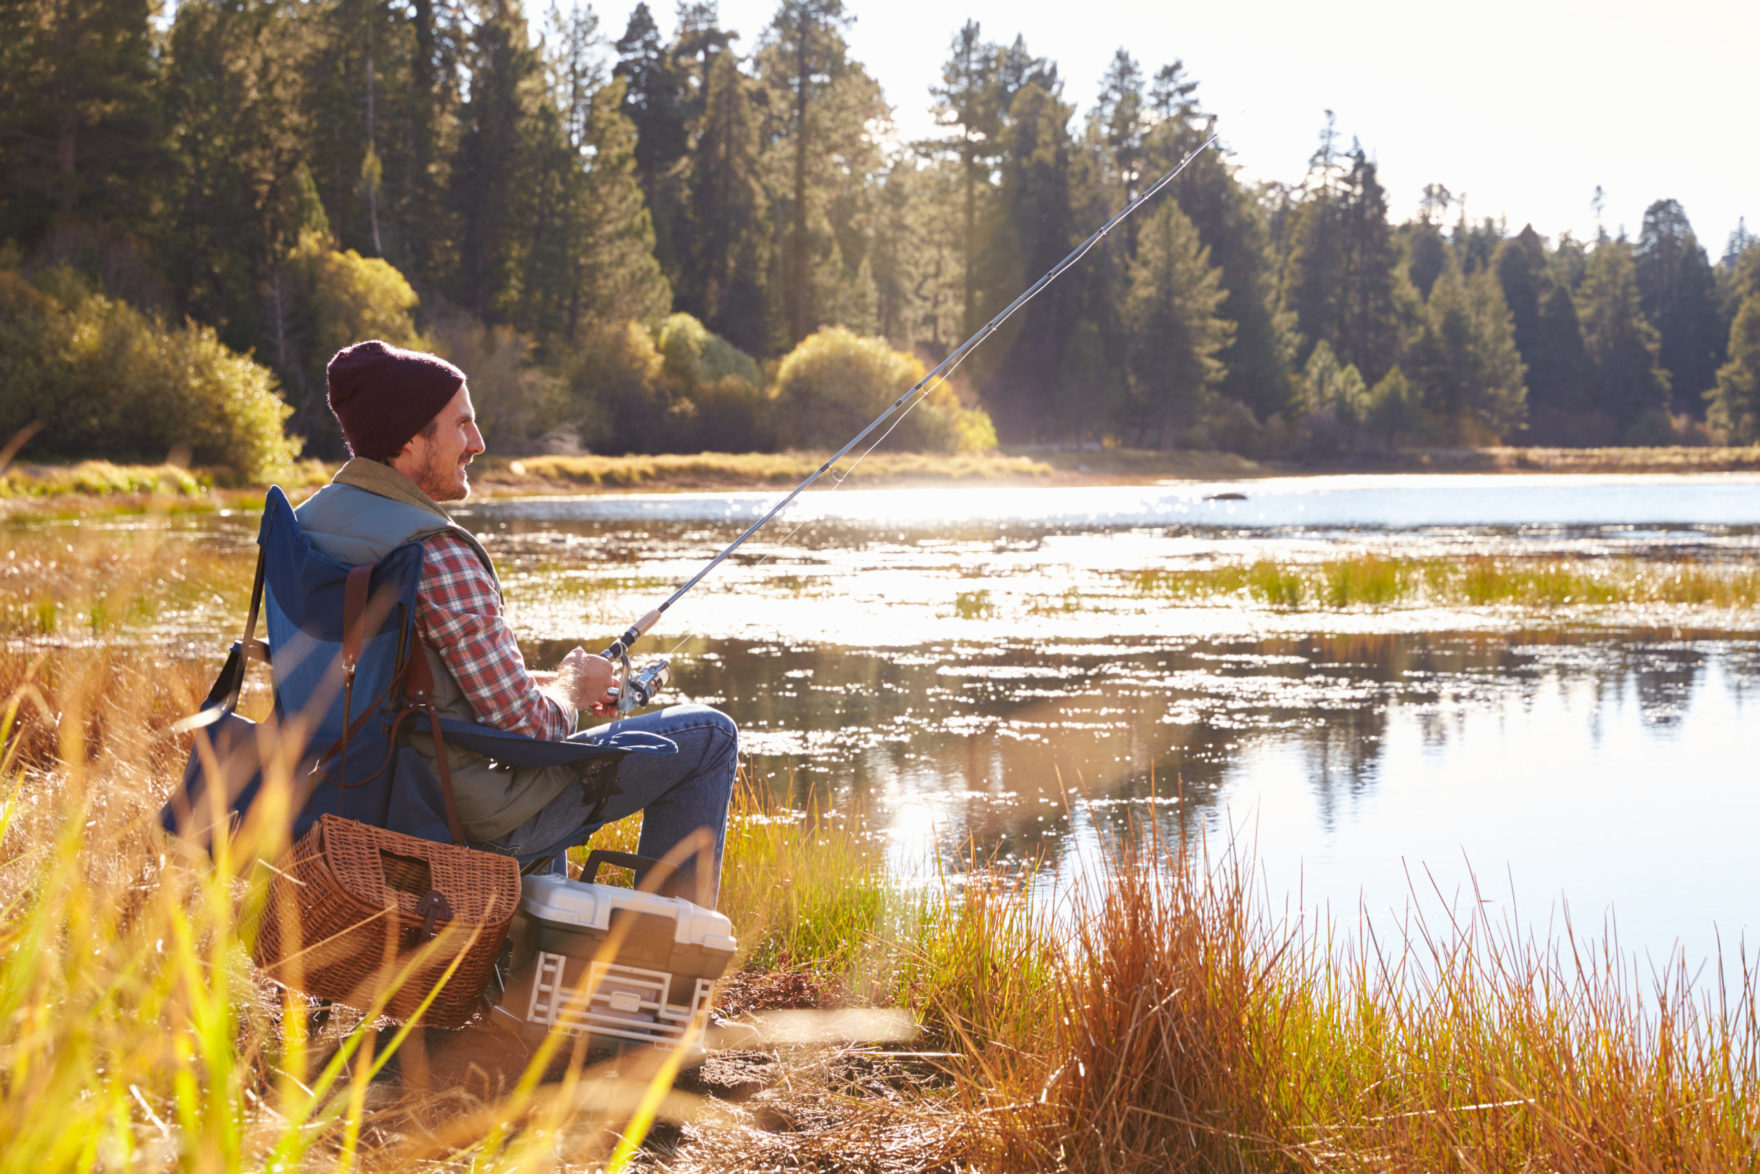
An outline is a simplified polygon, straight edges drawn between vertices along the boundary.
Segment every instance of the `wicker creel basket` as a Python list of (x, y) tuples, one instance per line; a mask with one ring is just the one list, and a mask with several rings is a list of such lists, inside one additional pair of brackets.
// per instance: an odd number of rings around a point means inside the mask
[(421, 839), (326, 814), (294, 846), (272, 878), (253, 956), (269, 977), (287, 987), (363, 1010), (395, 983), (383, 1013), (408, 1020), (461, 954), (457, 967), (421, 1018), (427, 1026), (459, 1028), (474, 1015), (522, 895), (518, 864), (513, 858)]

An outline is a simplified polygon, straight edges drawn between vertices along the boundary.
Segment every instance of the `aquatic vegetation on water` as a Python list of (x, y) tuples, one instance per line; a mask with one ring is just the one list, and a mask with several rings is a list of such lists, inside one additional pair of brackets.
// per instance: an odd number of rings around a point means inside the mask
[(244, 613), (254, 566), (251, 550), (229, 549), (229, 544), (175, 539), (160, 527), (151, 525), (116, 536), (89, 539), (75, 527), (21, 527), (8, 530), (4, 556), (0, 558), (0, 637), (110, 637), (127, 630), (137, 634), (174, 612), (206, 616), (210, 628), (226, 630)]
[(980, 619), (990, 616), (995, 611), (988, 589), (969, 592), (960, 592), (956, 595), (953, 606), (954, 614), (963, 619)]
[(1132, 572), (1128, 580), (1137, 595), (1186, 601), (1241, 597), (1279, 609), (1298, 609), (1309, 599), (1320, 608), (1380, 607), (1392, 604), (1550, 607), (1628, 604), (1664, 604), (1738, 609), (1760, 606), (1760, 569), (1749, 565), (1712, 565), (1693, 562), (1630, 559), (1598, 560), (1473, 555), (1459, 558), (1404, 559), (1372, 553), (1308, 563), (1261, 560), (1251, 564)]
[(1072, 614), (1080, 611), (1085, 607), (1090, 605), (1078, 587), (1070, 586), (1059, 596), (1038, 595), (1027, 597), (1027, 610), (1033, 615)]

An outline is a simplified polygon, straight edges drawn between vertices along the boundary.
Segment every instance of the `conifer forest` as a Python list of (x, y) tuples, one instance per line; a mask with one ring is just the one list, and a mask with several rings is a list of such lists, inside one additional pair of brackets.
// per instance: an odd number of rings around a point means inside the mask
[[(847, 46), (854, 10), (837, 0), (783, 0), (763, 29), (722, 28), (714, 2), (680, 2), (670, 41), (643, 4), (622, 28), (604, 27), (588, 5), (528, 12), (503, 0), (12, 0), (0, 17), (0, 440), (34, 426), (25, 455), (161, 459), (178, 442), (209, 462), (262, 470), (297, 453), (334, 459), (344, 451), (325, 405), (324, 363), (339, 346), (366, 336), (435, 350), (467, 369), (493, 447), (506, 453), (567, 444), (605, 453), (833, 447), (1215, 129), (1221, 136), (1169, 188), (1004, 327), (909, 424), (901, 445), (926, 450), (1092, 443), (1334, 458), (1407, 446), (1749, 443), (1760, 437), (1760, 248), (1743, 226), (1726, 241), (1701, 241), (1680, 204), (1659, 190), (1638, 231), (1549, 239), (1514, 221), (1474, 219), (1437, 176), (1409, 221), (1393, 222), (1373, 149), (1326, 115), (1300, 179), (1264, 184), (1244, 177), (1196, 79), (1175, 59), (1141, 60), (1121, 48), (1101, 79), (1066, 77), (1044, 47), (975, 23), (945, 30), (940, 82), (927, 93), (886, 94)], [(939, 132), (925, 142), (901, 139), (891, 113), (927, 106)]]

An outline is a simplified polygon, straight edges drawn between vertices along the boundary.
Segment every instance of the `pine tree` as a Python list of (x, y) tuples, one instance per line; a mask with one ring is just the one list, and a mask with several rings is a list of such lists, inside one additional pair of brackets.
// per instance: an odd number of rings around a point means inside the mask
[(576, 268), (571, 277), (568, 330), (573, 335), (584, 319), (655, 321), (670, 311), (672, 292), (656, 258), (654, 229), (640, 189), (636, 129), (625, 115), (621, 81), (614, 81), (594, 95), (582, 153), (589, 159), (575, 210), (579, 230)]
[[(1086, 410), (1067, 424), (1078, 438), (1100, 438), (1122, 421), (1128, 395), (1128, 340), (1122, 317), (1128, 288), (1128, 267), (1136, 245), (1121, 229), (1088, 252), (1082, 263), (1059, 280), (1071, 286), (1065, 293), (1074, 322), (1062, 359), (1062, 377), (1082, 389)], [(1072, 225), (1099, 223), (1112, 215), (1124, 203), (1125, 171), (1118, 163), (1098, 110), (1088, 116), (1080, 140), (1071, 144), (1069, 178)], [(1141, 221), (1134, 217), (1128, 224), (1140, 227)]]
[(148, 0), (11, 0), (0, 8), (0, 238), (12, 237), (32, 246), (42, 241), (56, 221), (69, 227), (74, 217), (113, 230), (138, 231), (146, 227), (154, 209), (153, 174), (160, 160), (159, 126), (151, 96), (154, 45), (149, 22), (155, 8)]
[(1335, 452), (1355, 447), (1371, 407), (1370, 390), (1355, 365), (1340, 362), (1328, 342), (1321, 340), (1313, 348), (1299, 376), (1295, 404), (1300, 411), (1299, 430), (1302, 446), (1311, 452)]
[(1385, 194), (1379, 183), (1375, 165), (1358, 145), (1350, 154), (1350, 167), (1343, 183), (1338, 211), (1344, 287), (1340, 301), (1336, 348), (1342, 360), (1358, 367), (1367, 382), (1374, 384), (1397, 362), (1403, 342), (1404, 320), (1410, 310), (1399, 280), (1399, 253), (1388, 224)]
[(1760, 442), (1760, 247), (1750, 243), (1735, 265), (1734, 289), (1736, 308), (1727, 344), (1728, 359), (1719, 370), (1715, 385), (1707, 394), (1707, 421), (1726, 443), (1749, 444)]
[(827, 94), (849, 67), (843, 31), (853, 19), (839, 0), (783, 0), (763, 37), (759, 55), (760, 73), (772, 90), (774, 104), (782, 114), (779, 146), (785, 152), (788, 177), (786, 206), (787, 228), (781, 251), (784, 259), (782, 301), (790, 346), (804, 339), (815, 325), (810, 281), (816, 255), (828, 249), (830, 241), (813, 239), (814, 201), (813, 179), (825, 156), (836, 153), (839, 145), (832, 128), (827, 125)]
[(1528, 437), (1539, 443), (1565, 443), (1573, 440), (1584, 408), (1582, 383), (1585, 363), (1581, 332), (1569, 291), (1555, 279), (1543, 239), (1529, 226), (1500, 246), (1493, 263), (1512, 321), (1516, 345), (1527, 371)]
[(460, 100), (458, 48), (468, 40), (456, 23), (460, 9), (443, 3), (437, 15), (434, 0), (410, 0), (408, 88), (399, 122), (408, 163), (400, 182), (393, 185), (393, 247), (402, 269), (436, 285), (456, 269), (456, 231), (449, 199), (451, 187), (450, 165), (454, 152)]
[(1023, 36), (1017, 34), (1016, 39), (999, 55), (996, 71), (996, 106), (1005, 116), (1012, 108), (1015, 98), (1030, 85), (1047, 94), (1056, 95), (1062, 91), (1056, 64), (1047, 59), (1035, 56), (1028, 50)]
[(700, 123), (705, 108), (710, 76), (715, 59), (729, 48), (739, 34), (720, 28), (717, 2), (713, 0), (679, 0), (677, 11), (677, 29), (671, 51), (674, 71), (681, 85), (681, 102), (685, 111), (687, 127)]
[(1447, 266), (1448, 246), (1443, 237), (1440, 225), (1441, 219), (1454, 201), (1454, 196), (1443, 184), (1431, 183), (1424, 186), (1417, 219), (1404, 225), (1401, 232), (1405, 249), (1407, 277), (1421, 298), (1428, 299), (1432, 287)]
[[(589, 104), (586, 123), (570, 134), (571, 112), (558, 108), (568, 97), (554, 88), (523, 116), (518, 160), (522, 181), (507, 205), (507, 264), (510, 283), (493, 306), (493, 318), (545, 342), (558, 335), (572, 337), (579, 319), (581, 253), (586, 243), (585, 220), (593, 214), (584, 194), (587, 141), (591, 119)], [(557, 57), (551, 56), (551, 80), (567, 71), (556, 67)]]
[[(1541, 299), (1535, 352), (1529, 365), (1529, 417), (1537, 440), (1555, 443), (1582, 443), (1582, 415), (1588, 410), (1588, 379), (1590, 364), (1574, 297), (1568, 288), (1556, 279)], [(1540, 426), (1549, 419), (1548, 432)]]
[(1329, 109), (1300, 189), (1270, 192), (1274, 205), (1270, 221), (1274, 244), (1280, 260), (1280, 302), (1300, 334), (1297, 364), (1305, 366), (1312, 349), (1320, 342), (1337, 339), (1341, 325), (1345, 262), (1341, 229), (1342, 177), (1334, 113)]
[(1693, 417), (1704, 409), (1704, 393), (1712, 387), (1723, 359), (1728, 327), (1719, 314), (1717, 282), (1704, 248), (1699, 244), (1679, 203), (1671, 199), (1654, 202), (1646, 211), (1634, 258), (1641, 305), (1646, 319), (1659, 333), (1659, 363), (1669, 374), (1673, 410)]
[(523, 233), (518, 254), (521, 294), (517, 323), (543, 340), (558, 334), (574, 340), (587, 324), (623, 319), (656, 320), (669, 311), (671, 295), (656, 255), (656, 234), (640, 187), (637, 132), (629, 118), (625, 79), (617, 76), (607, 85), (597, 53), (596, 19), (584, 5), (566, 15), (553, 8), (546, 45), (547, 97), (528, 115), (526, 137), (533, 155), (531, 179), (518, 205)]
[(769, 207), (761, 176), (758, 117), (752, 107), (751, 82), (740, 72), (731, 53), (718, 53), (711, 64), (701, 131), (692, 167), (690, 197), (695, 227), (679, 298), (681, 307), (739, 348), (753, 354), (770, 354), (776, 350), (775, 314), (766, 280), (771, 267)]
[[(275, 272), (301, 229), (299, 175), (311, 142), (303, 106), (284, 97), (299, 92), (314, 37), (294, 6), (275, 0), (188, 0), (180, 5), (170, 33), (164, 81), (164, 117), (173, 152), (164, 177), (167, 211), (157, 234), (161, 263), (182, 314), (214, 326), (225, 344), (241, 351), (263, 346), (273, 356), (279, 343), (273, 289)], [(319, 409), (299, 404), (294, 426)]]
[(1158, 122), (1191, 123), (1197, 115), (1197, 103), (1193, 96), (1198, 83), (1186, 75), (1182, 61), (1176, 60), (1158, 68), (1151, 83), (1149, 93), (1149, 111)]
[(1234, 336), (1234, 325), (1218, 314), (1226, 298), (1219, 270), (1212, 266), (1195, 226), (1175, 202), (1164, 203), (1141, 230), (1138, 250), (1129, 267), (1129, 282), (1122, 313), (1127, 339), (1129, 397), (1125, 414), (1128, 431), (1165, 450), (1177, 446), (1183, 429), (1197, 423), (1225, 370), (1218, 356)]
[(876, 198), (872, 272), (876, 288), (877, 331), (902, 350), (922, 349), (928, 354), (943, 355), (964, 338), (965, 237), (961, 220), (963, 176), (956, 161), (913, 159), (907, 156), (896, 159), (885, 175)]
[(1726, 249), (1719, 263), (1719, 267), (1733, 274), (1737, 269), (1743, 256), (1756, 243), (1760, 241), (1747, 227), (1744, 217), (1740, 217), (1736, 228), (1731, 233), (1726, 243)]
[(655, 223), (656, 253), (665, 272), (674, 278), (679, 272), (679, 256), (688, 247), (676, 242), (683, 199), (683, 184), (675, 172), (687, 152), (689, 131), (684, 86), (676, 70), (672, 50), (664, 44), (646, 3), (638, 3), (631, 15), (624, 35), (614, 44), (619, 57), (612, 73), (626, 83), (623, 113), (635, 127), (637, 138), (635, 156), (637, 175)]
[[(1070, 141), (1067, 125), (1073, 111), (1053, 94), (1030, 82), (1014, 96), (1002, 137), (1002, 181), (994, 223), (982, 261), (985, 287), (996, 290), (1018, 291), (1061, 259), (1073, 244)], [(987, 360), (995, 365), (981, 376), (992, 417), (1003, 434), (1035, 438), (1061, 432), (1083, 411), (1083, 384), (1065, 378), (1066, 347), (1077, 324), (1080, 299), (1076, 291), (1059, 284), (1045, 290), (1002, 328)], [(989, 301), (1009, 296), (998, 292)]]
[(1652, 429), (1668, 405), (1668, 376), (1659, 367), (1659, 339), (1656, 331), (1643, 317), (1631, 247), (1622, 240), (1607, 240), (1598, 245), (1588, 257), (1585, 277), (1577, 298), (1589, 368), (1585, 387), (1589, 410), (1604, 417), (1614, 437), (1624, 440), (1641, 424)]
[(939, 124), (955, 131), (948, 139), (934, 145), (956, 158), (960, 178), (962, 226), (959, 279), (962, 287), (961, 333), (968, 335), (977, 328), (978, 288), (976, 282), (980, 201), (992, 196), (990, 175), (996, 154), (1001, 115), (997, 77), (1000, 60), (1000, 47), (982, 40), (979, 23), (968, 20), (953, 39), (949, 58), (943, 65), (941, 86), (931, 88), (932, 110)]
[[(1171, 188), (1184, 213), (1192, 219), (1213, 264), (1218, 267), (1226, 296), (1219, 313), (1236, 326), (1232, 339), (1219, 356), (1225, 368), (1216, 393), (1248, 407), (1260, 423), (1287, 410), (1293, 390), (1291, 362), (1295, 339), (1292, 321), (1278, 311), (1275, 263), (1264, 206), (1241, 184), (1221, 152), (1207, 152), (1192, 161)], [(1152, 102), (1160, 121), (1149, 136), (1149, 171), (1157, 174), (1176, 165), (1205, 135), (1195, 124), (1200, 112), (1191, 95), (1196, 83), (1177, 81), (1182, 75), (1177, 63), (1158, 72), (1162, 85), (1172, 81), (1181, 97), (1180, 103)]]
[(412, 102), (410, 70), (414, 29), (382, 0), (331, 0), (311, 10), (314, 42), (304, 79), (304, 93), (286, 97), (303, 105), (309, 113), (309, 167), (339, 244), (374, 256), (391, 255), (406, 259), (403, 243), (405, 223), (395, 212), (392, 194), (408, 190), (407, 170), (413, 165), (399, 109)]
[(1287, 214), (1289, 250), (1280, 302), (1293, 319), (1302, 339), (1298, 359), (1304, 365), (1315, 344), (1339, 338), (1345, 278), (1338, 195), (1323, 189), (1294, 205)]
[(1518, 349), (1525, 358), (1537, 349), (1541, 297), (1551, 286), (1544, 243), (1531, 225), (1526, 225), (1519, 235), (1503, 243), (1495, 256), (1492, 267), (1496, 273), (1512, 320)]
[(470, 96), (460, 113), (460, 137), (451, 168), (450, 206), (457, 225), (457, 261), (446, 285), (453, 300), (487, 323), (507, 321), (518, 299), (517, 258), (523, 239), (529, 239), (529, 226), (521, 226), (520, 205), (543, 191), (534, 191), (535, 168), (547, 165), (543, 157), (555, 158), (557, 127), (540, 125), (533, 119), (544, 98), (543, 62), (530, 43), (526, 22), (515, 0), (496, 0), (473, 34), (469, 50)]
[(1126, 202), (1135, 199), (1140, 193), (1144, 175), (1146, 140), (1151, 124), (1142, 69), (1126, 49), (1119, 48), (1102, 78), (1101, 90), (1093, 115), (1100, 128)]
[(1526, 405), (1525, 368), (1518, 351), (1512, 318), (1496, 275), (1485, 267), (1465, 278), (1452, 263), (1432, 290), (1421, 335), (1412, 348), (1411, 376), (1421, 389), (1427, 411), (1456, 437), (1469, 443), (1494, 442), (1524, 422)]
[[(591, 125), (598, 96), (607, 81), (599, 52), (601, 43), (597, 17), (589, 6), (577, 6), (565, 14), (554, 1), (546, 19), (544, 62), (549, 98), (560, 120), (562, 137), (577, 155), (585, 152), (591, 140)], [(626, 94), (623, 104), (626, 116), (630, 103)]]
[(1455, 199), (1461, 213), (1451, 235), (1450, 246), (1454, 260), (1464, 275), (1471, 275), (1490, 266), (1505, 235), (1503, 224), (1487, 218), (1476, 224), (1470, 223), (1466, 214), (1465, 195)]

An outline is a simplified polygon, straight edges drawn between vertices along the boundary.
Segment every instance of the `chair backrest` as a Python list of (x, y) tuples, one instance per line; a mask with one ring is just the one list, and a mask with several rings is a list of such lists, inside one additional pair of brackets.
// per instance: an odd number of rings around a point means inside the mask
[(338, 740), (347, 726), (388, 690), (410, 648), (411, 625), (422, 566), (422, 544), (412, 541), (394, 549), (370, 569), (363, 618), (366, 625), (345, 715), (343, 654), (349, 620), (346, 596), (351, 567), (323, 554), (306, 537), (284, 495), (274, 488), (266, 504), (259, 540), (265, 554), (264, 611), (274, 670), (277, 718), (285, 722), (298, 716), (314, 723), (310, 745), (318, 750)]
[[(369, 568), (353, 568), (328, 556), (308, 541), (282, 491), (273, 488), (267, 497), (258, 541), (264, 556), (263, 609), (274, 677), (274, 713), (282, 728), (308, 730), (305, 757), (318, 759), (321, 776), (295, 830), (301, 832), (322, 813), (331, 812), (383, 826), (387, 786), (367, 786), (387, 767), (392, 749), (390, 723), (401, 704), (400, 673), (407, 657), (424, 655), (413, 635), (417, 589), (422, 567), (421, 543), (405, 542)], [(350, 623), (360, 628), (351, 642)]]

